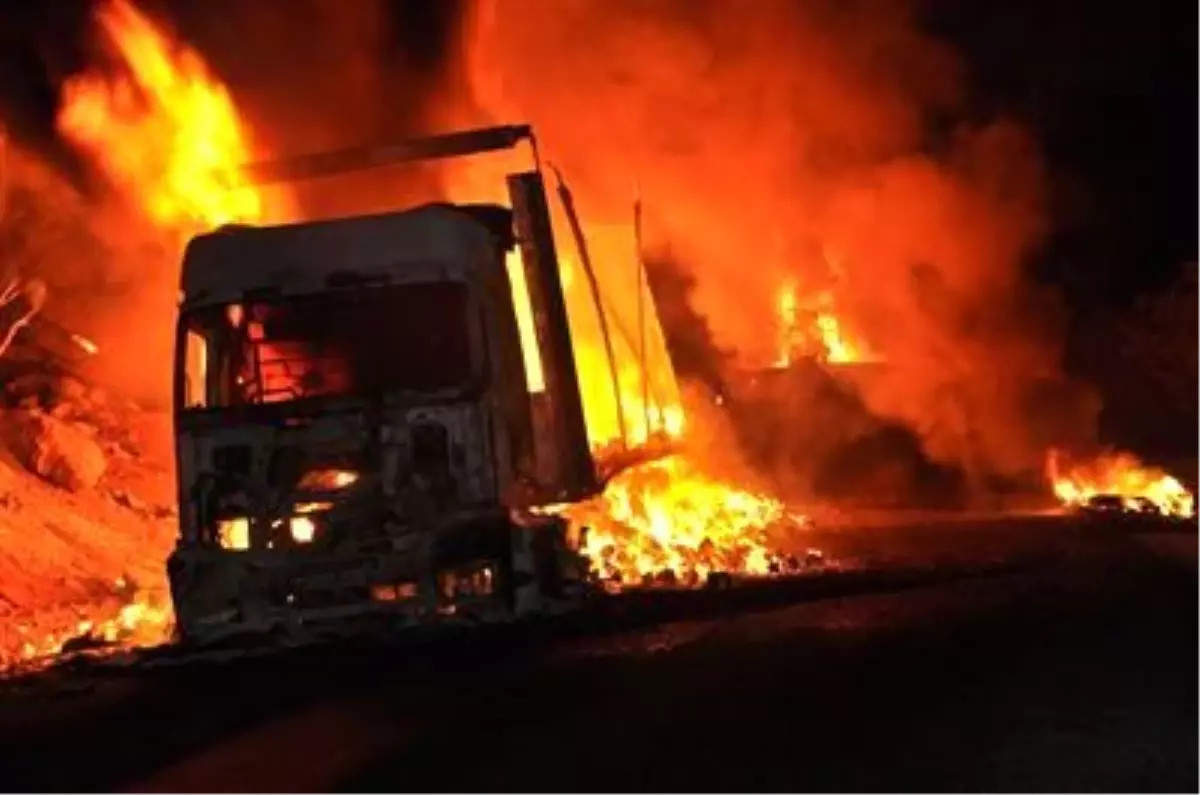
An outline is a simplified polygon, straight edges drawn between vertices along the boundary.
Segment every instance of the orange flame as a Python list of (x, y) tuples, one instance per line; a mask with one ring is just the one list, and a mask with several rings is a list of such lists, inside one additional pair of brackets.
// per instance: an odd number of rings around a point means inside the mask
[[(680, 437), (686, 425), (680, 394), (648, 287), (642, 278), (632, 217), (627, 224), (592, 224), (583, 219), (585, 238), (601, 293), (601, 305), (597, 307), (565, 220), (556, 214), (561, 208), (552, 200), (554, 229), (563, 290), (589, 440), (593, 447), (617, 446), (635, 447), (656, 436)], [(444, 190), (449, 201), (505, 201), (503, 172), (527, 168), (519, 153), (509, 156), (501, 154), (449, 164), (443, 173)], [(506, 263), (520, 335), (529, 393), (536, 393), (546, 389), (537, 344), (531, 302), (519, 250), (509, 253)], [(615, 361), (609, 362), (599, 313), (604, 312)], [(644, 328), (638, 328), (639, 296), (645, 313)], [(615, 369), (618, 388), (614, 391), (612, 374)]]
[(91, 155), (116, 185), (138, 198), (150, 219), (160, 226), (188, 235), (230, 222), (260, 220), (263, 214), (262, 199), (238, 169), (252, 158), (248, 139), (228, 91), (209, 71), (199, 54), (172, 41), (127, 0), (108, 0), (95, 11), (98, 28), (120, 58), (119, 74), (107, 75), (92, 71), (80, 74), (65, 83), (57, 127), (66, 138)]
[(1165, 516), (1188, 518), (1195, 515), (1195, 497), (1175, 478), (1160, 469), (1147, 466), (1129, 453), (1117, 453), (1100, 456), (1089, 461), (1064, 467), (1059, 451), (1051, 450), (1047, 457), (1046, 469), (1047, 475), (1055, 495), (1063, 505), (1077, 508), (1096, 496), (1107, 495), (1122, 498), (1130, 510), (1135, 510), (1134, 500), (1148, 500)]
[(811, 357), (823, 362), (838, 363), (851, 363), (868, 361), (874, 358), (865, 345), (848, 334), (840, 318), (833, 310), (833, 297), (829, 291), (818, 292), (812, 306), (801, 306), (796, 282), (788, 280), (781, 285), (776, 294), (776, 322), (778, 342), (774, 367), (785, 368), (799, 357)]
[[(56, 630), (37, 632), (35, 628), (21, 624), (15, 625), (15, 632), (24, 639), (9, 658), (0, 658), (0, 662), (13, 665), (19, 668), (36, 670), (45, 666), (67, 650), (69, 644), (77, 644), (77, 648), (101, 647), (135, 648), (159, 645), (171, 635), (173, 624), (173, 613), (170, 606), (162, 595), (139, 590), (126, 602), (118, 607), (96, 607), (68, 626)], [(122, 578), (114, 583), (117, 590), (124, 591), (130, 586)]]

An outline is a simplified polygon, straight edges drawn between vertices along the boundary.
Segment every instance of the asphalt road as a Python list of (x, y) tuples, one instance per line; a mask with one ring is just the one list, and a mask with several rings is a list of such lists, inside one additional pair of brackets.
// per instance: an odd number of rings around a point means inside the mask
[(815, 534), (808, 543), (880, 573), (820, 588), (763, 590), (760, 597), (712, 594), (656, 611), (647, 603), (591, 628), (450, 640), (427, 646), (307, 652), (284, 658), (121, 674), (57, 673), (0, 689), (0, 782), (7, 790), (274, 791), (920, 790), (925, 791), (1194, 791), (1197, 787), (1197, 533), (1113, 533), (1060, 522), (1013, 520)]

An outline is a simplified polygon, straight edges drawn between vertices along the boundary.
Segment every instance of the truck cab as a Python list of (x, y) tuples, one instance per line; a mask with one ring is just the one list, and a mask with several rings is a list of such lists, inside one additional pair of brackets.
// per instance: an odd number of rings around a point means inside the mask
[[(175, 407), (180, 533), (167, 567), (179, 636), (186, 641), (205, 641), (240, 632), (340, 632), (441, 620), (499, 621), (568, 608), (584, 595), (587, 565), (565, 522), (538, 506), (590, 496), (599, 490), (588, 446), (540, 174), (530, 172), (509, 177), (513, 206), (430, 204), (385, 214), (266, 227), (227, 226), (192, 240), (184, 254), (175, 366)], [(545, 388), (535, 395), (526, 386), (524, 348), (513, 305), (522, 297), (533, 306)], [(527, 296), (517, 297), (505, 265), (519, 247)]]

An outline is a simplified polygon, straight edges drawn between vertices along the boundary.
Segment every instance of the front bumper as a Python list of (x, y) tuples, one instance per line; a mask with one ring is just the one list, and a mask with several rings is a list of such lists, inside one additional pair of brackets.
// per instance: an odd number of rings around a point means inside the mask
[(304, 550), (231, 551), (208, 547), (178, 547), (168, 559), (168, 573), (178, 632), (184, 642), (206, 643), (238, 635), (284, 634), (302, 636), (351, 635), (437, 622), (498, 623), (571, 610), (587, 595), (587, 560), (569, 546), (565, 523), (553, 516), (530, 525), (498, 520), (397, 539), (388, 549), (349, 554)]

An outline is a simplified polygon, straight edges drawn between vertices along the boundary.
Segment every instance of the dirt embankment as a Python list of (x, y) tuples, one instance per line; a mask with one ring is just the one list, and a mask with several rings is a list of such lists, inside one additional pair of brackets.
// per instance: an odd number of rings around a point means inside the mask
[(103, 630), (105, 635), (127, 635), (138, 630), (129, 604), (165, 606), (165, 560), (176, 532), (169, 415), (148, 412), (68, 376), (33, 371), (5, 379), (0, 404), (0, 669), (20, 660), (54, 653), (69, 639)]

